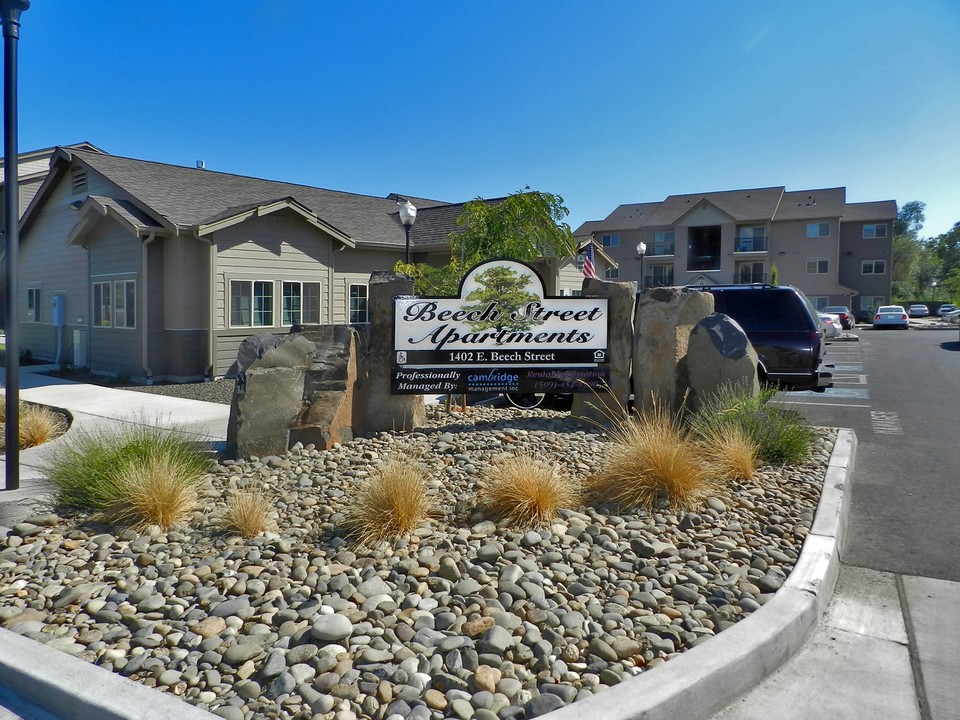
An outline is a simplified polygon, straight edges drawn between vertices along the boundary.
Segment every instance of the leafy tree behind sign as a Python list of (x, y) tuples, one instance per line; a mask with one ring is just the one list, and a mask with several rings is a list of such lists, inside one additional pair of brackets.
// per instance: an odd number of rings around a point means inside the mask
[(575, 244), (570, 227), (564, 220), (569, 213), (560, 196), (527, 188), (497, 202), (478, 199), (466, 203), (464, 210), (456, 222), (459, 229), (449, 234), (448, 239), (451, 250), (451, 261), (443, 267), (399, 262), (394, 267), (395, 271), (406, 274), (414, 279), (414, 292), (420, 295), (455, 295), (460, 281), (467, 269), (481, 262), (499, 257), (525, 262), (531, 262), (544, 257), (566, 258), (575, 255)]
[(498, 313), (496, 318), (466, 323), (475, 332), (489, 329), (519, 331), (529, 330), (543, 321), (526, 317), (525, 310), (527, 305), (540, 299), (538, 295), (525, 291), (530, 281), (529, 276), (504, 266), (495, 266), (476, 275), (479, 287), (470, 293), (464, 300), (475, 304), (462, 306), (465, 311), (482, 311), (492, 303), (496, 303)]

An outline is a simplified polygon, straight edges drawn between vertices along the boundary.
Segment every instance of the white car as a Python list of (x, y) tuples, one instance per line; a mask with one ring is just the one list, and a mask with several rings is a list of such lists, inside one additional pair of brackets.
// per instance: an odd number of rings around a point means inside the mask
[(909, 321), (908, 314), (902, 306), (896, 305), (880, 306), (874, 314), (873, 323), (873, 328), (889, 327), (893, 327), (901, 329), (909, 329)]
[(941, 318), (957, 310), (956, 306), (950, 303), (946, 303), (941, 305), (937, 312), (937, 313)]
[(819, 313), (818, 316), (824, 331), (824, 338), (833, 338), (839, 336), (842, 331), (842, 325), (839, 315), (828, 313)]

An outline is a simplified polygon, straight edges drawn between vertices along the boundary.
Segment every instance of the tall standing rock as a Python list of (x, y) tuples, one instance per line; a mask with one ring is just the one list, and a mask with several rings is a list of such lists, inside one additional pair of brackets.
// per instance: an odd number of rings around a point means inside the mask
[(365, 423), (368, 432), (411, 430), (425, 424), (426, 417), (423, 395), (392, 395), (390, 391), (391, 374), (394, 357), (393, 297), (413, 294), (413, 280), (407, 276), (385, 271), (377, 271), (371, 275), (368, 287), (369, 318), (370, 322), (368, 352), (365, 364), (367, 375), (366, 410)]
[(636, 409), (649, 409), (655, 400), (671, 412), (678, 412), (682, 406), (688, 388), (687, 353), (689, 337), (694, 325), (713, 312), (714, 298), (710, 293), (687, 288), (670, 287), (644, 290), (638, 297), (635, 319), (633, 366), (633, 386)]
[(760, 390), (757, 372), (758, 357), (746, 334), (736, 321), (724, 314), (715, 313), (708, 316), (695, 325), (690, 335), (687, 356), (687, 366), (690, 393), (687, 406), (691, 410), (696, 410), (702, 402), (725, 386), (730, 385), (745, 393), (755, 397)]
[(575, 394), (571, 411), (572, 416), (593, 423), (607, 424), (626, 417), (631, 385), (631, 369), (637, 282), (611, 282), (588, 277), (583, 283), (582, 296), (608, 298), (608, 367), (609, 371), (608, 392), (593, 393), (589, 392)]

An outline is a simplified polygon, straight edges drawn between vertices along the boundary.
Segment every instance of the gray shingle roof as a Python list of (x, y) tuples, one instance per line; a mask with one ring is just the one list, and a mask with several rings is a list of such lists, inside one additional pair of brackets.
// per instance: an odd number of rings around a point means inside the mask
[(877, 220), (895, 220), (897, 216), (897, 205), (895, 200), (882, 201), (855, 203), (847, 203), (843, 211), (842, 220), (846, 222), (853, 222)]
[(768, 219), (773, 215), (785, 188), (781, 187), (760, 188), (670, 196), (651, 212), (644, 224), (649, 227), (673, 226), (687, 213), (705, 200), (738, 222), (757, 221)]
[[(229, 212), (269, 203), (279, 198), (292, 198), (359, 244), (403, 245), (404, 234), (398, 218), (396, 199), (376, 197), (228, 174), (212, 171), (120, 157), (80, 150), (71, 150), (70, 154), (76, 159), (120, 187), (147, 208), (153, 215), (179, 227), (189, 228), (229, 216)], [(444, 206), (442, 201), (418, 199), (421, 205)]]
[(774, 217), (775, 221), (830, 218), (842, 216), (844, 211), (846, 187), (800, 191), (785, 192)]

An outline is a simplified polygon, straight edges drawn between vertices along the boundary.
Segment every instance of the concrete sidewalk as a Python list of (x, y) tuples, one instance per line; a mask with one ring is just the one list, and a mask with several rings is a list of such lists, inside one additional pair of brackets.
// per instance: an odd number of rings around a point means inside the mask
[[(226, 405), (78, 383), (33, 372), (25, 366), (20, 373), (20, 400), (68, 410), (73, 418), (70, 432), (99, 432), (131, 425), (150, 425), (179, 429), (215, 450), (222, 450), (225, 444), (229, 410)], [(42, 473), (47, 459), (65, 436), (46, 445), (20, 450), (20, 489), (0, 492), (0, 528), (8, 528), (48, 504), (50, 488)], [(0, 457), (0, 489), (4, 488), (6, 475), (5, 458)], [(0, 369), (0, 387), (5, 386), (5, 375)]]

